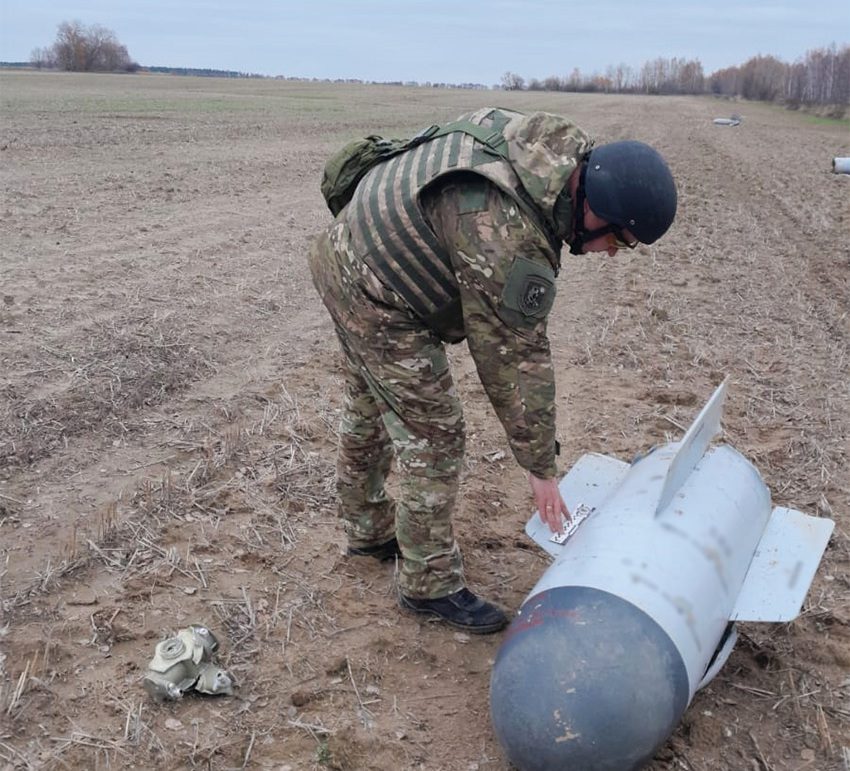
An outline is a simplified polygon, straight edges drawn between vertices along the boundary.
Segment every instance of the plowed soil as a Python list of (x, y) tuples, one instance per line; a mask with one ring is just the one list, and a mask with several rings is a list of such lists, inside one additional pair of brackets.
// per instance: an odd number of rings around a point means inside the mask
[[(565, 255), (550, 332), (557, 375), (562, 472), (586, 451), (628, 459), (655, 444), (678, 438), (723, 377), (730, 377), (723, 438), (757, 464), (777, 503), (836, 520), (836, 529), (799, 619), (785, 625), (746, 624), (727, 666), (694, 700), (651, 770), (847, 771), (850, 766), (850, 222), (850, 176), (831, 174), (832, 157), (850, 155), (849, 126), (765, 105), (692, 98), (549, 94), (190, 78), (0, 73), (2, 194), (0, 222), (0, 758), (7, 768), (507, 770), (488, 715), (489, 674), (501, 637), (469, 637), (403, 613), (396, 607), (393, 568), (346, 557), (334, 503), (334, 462), (341, 382), (335, 338), (305, 269), (308, 241), (329, 219), (317, 187), (323, 162), (343, 141), (370, 133), (401, 136), (488, 103), (569, 114), (601, 141), (633, 137), (656, 145), (670, 161), (681, 192), (678, 222), (660, 243), (615, 257)], [(470, 434), (455, 528), (471, 587), (515, 612), (549, 562), (522, 533), (533, 504), (463, 345), (450, 351)], [(239, 684), (234, 695), (155, 703), (140, 686), (156, 642), (193, 621), (209, 625), (222, 641), (221, 660)], [(736, 128), (711, 123), (734, 112), (745, 118)]]

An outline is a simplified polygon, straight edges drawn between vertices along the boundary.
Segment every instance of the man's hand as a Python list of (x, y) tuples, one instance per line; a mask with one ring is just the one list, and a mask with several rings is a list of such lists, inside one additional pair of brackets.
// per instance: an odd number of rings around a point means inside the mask
[(557, 479), (542, 479), (537, 477), (529, 472), (528, 477), (534, 498), (541, 518), (549, 527), (553, 533), (560, 533), (564, 531), (563, 522), (564, 518), (571, 520), (571, 515), (559, 492)]

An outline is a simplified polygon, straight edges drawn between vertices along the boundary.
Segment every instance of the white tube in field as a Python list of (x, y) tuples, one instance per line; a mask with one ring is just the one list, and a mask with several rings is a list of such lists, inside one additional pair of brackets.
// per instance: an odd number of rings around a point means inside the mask
[(558, 485), (569, 508), (588, 515), (566, 542), (557, 543), (537, 513), (525, 528), (530, 537), (555, 559), (526, 598), (498, 653), (491, 678), (491, 712), (496, 732), (512, 763), (523, 771), (571, 767), (585, 771), (624, 771), (641, 768), (674, 729), (697, 690), (709, 682), (725, 662), (736, 640), (734, 621), (789, 621), (798, 614), (835, 523), (783, 508), (772, 508), (770, 494), (754, 465), (729, 445), (709, 446), (718, 431), (726, 383), (721, 384), (681, 441), (662, 446), (630, 464), (596, 453), (582, 457)]
[(833, 173), (840, 174), (850, 174), (850, 157), (834, 157), (832, 163)]

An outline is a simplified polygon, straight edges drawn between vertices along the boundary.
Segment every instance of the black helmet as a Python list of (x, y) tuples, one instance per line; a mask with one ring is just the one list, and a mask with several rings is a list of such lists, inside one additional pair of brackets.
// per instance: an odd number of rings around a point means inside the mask
[(651, 147), (639, 141), (618, 141), (595, 148), (589, 155), (585, 183), (585, 193), (589, 206), (595, 214), (610, 223), (629, 230), (643, 244), (652, 244), (666, 232), (674, 220), (677, 206), (677, 192), (671, 172), (661, 155)]

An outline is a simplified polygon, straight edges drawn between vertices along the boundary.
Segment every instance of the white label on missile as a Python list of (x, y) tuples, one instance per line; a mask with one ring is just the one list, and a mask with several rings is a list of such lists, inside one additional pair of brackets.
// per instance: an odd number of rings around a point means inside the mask
[(577, 530), (582, 523), (595, 511), (595, 508), (590, 507), (581, 502), (572, 513), (572, 520), (566, 523), (563, 533), (556, 533), (551, 536), (549, 540), (557, 544), (561, 545), (567, 541)]
[[(600, 510), (608, 497), (626, 475), (630, 467), (628, 463), (612, 457), (593, 453), (589, 453), (581, 457), (559, 483), (559, 490), (564, 501), (571, 510), (575, 510), (582, 501), (592, 509)], [(552, 534), (548, 526), (540, 517), (539, 512), (535, 512), (527, 522), (525, 532), (537, 545), (553, 557), (557, 557), (562, 551), (562, 545), (553, 543), (550, 539)]]

